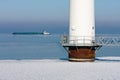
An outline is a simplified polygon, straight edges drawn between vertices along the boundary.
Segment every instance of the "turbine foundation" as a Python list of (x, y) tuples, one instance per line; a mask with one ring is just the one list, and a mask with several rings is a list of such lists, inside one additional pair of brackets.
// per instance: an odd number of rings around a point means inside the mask
[(95, 59), (95, 48), (93, 47), (82, 47), (76, 46), (73, 46), (69, 47), (69, 61), (82, 62), (93, 62)]

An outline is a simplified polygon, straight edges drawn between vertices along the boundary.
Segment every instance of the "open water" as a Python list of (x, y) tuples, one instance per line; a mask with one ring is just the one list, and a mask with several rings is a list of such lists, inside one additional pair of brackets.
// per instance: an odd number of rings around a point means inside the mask
[[(12, 59), (22, 60), (23, 59), (66, 59), (68, 58), (68, 54), (67, 53), (61, 45), (60, 43), (61, 39), (61, 35), (60, 34), (46, 35), (20, 35), (4, 34), (0, 34), (0, 58), (1, 60)], [(96, 55), (97, 57), (100, 56), (120, 56), (120, 47), (102, 47), (100, 50), (96, 51)]]

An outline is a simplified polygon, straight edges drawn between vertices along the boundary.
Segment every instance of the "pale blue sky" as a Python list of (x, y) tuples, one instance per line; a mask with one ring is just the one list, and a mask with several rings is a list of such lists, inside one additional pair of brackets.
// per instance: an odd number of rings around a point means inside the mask
[(120, 21), (120, 0), (95, 0), (96, 2), (95, 1), (96, 11), (95, 10), (96, 14), (97, 20), (107, 21), (111, 22)]
[(39, 21), (37, 22), (42, 21), (42, 22), (45, 21), (57, 21), (55, 20), (59, 21), (63, 21), (64, 19), (64, 22), (67, 15), (68, 17), (68, 0), (2, 0), (2, 1), (0, 0), (0, 21), (23, 21), (21, 22), (28, 21)]
[[(38, 26), (46, 26), (47, 29), (49, 27), (47, 26), (61, 27), (59, 26), (68, 27), (69, 15), (69, 0), (0, 0), (0, 31), (4, 31), (5, 29), (5, 27), (10, 27), (12, 32), (12, 28), (22, 30), (24, 29), (20, 27), (30, 27), (31, 30), (33, 26), (29, 26), (33, 23), (33, 25)], [(99, 28), (99, 26), (105, 26), (103, 25), (109, 26), (114, 25), (118, 27), (120, 27), (120, 0), (95, 0), (95, 6), (96, 24)], [(18, 23), (19, 25), (19, 26), (17, 25)], [(38, 28), (34, 29), (37, 30), (37, 29)]]

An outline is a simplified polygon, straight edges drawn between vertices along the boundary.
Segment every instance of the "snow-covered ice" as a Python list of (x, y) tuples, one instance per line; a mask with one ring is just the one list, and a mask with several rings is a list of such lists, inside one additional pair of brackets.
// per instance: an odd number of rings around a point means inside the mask
[(94, 62), (70, 62), (66, 60), (53, 59), (49, 60), (45, 59), (41, 60), (0, 60), (0, 80), (119, 80), (120, 78), (120, 57), (98, 57), (96, 61)]

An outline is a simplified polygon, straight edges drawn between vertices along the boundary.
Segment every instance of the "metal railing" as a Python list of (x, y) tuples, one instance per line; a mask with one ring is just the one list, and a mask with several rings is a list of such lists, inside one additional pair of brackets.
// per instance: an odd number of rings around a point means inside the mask
[(69, 38), (67, 35), (63, 35), (62, 38), (62, 45), (65, 46), (95, 46), (99, 45), (95, 43), (95, 39), (93, 37), (85, 36), (77, 37), (79, 36), (74, 36)]
[(120, 46), (120, 37), (118, 36), (99, 36), (101, 37), (96, 37), (96, 43), (101, 44), (103, 46)]
[(69, 37), (67, 35), (63, 35), (62, 38), (62, 45), (65, 46), (98, 46), (96, 45), (103, 46), (120, 46), (120, 35), (97, 35), (95, 38), (94, 40), (94, 37), (90, 37), (86, 36), (88, 37), (84, 36), (80, 37), (76, 36), (72, 37), (71, 38), (70, 40)]

